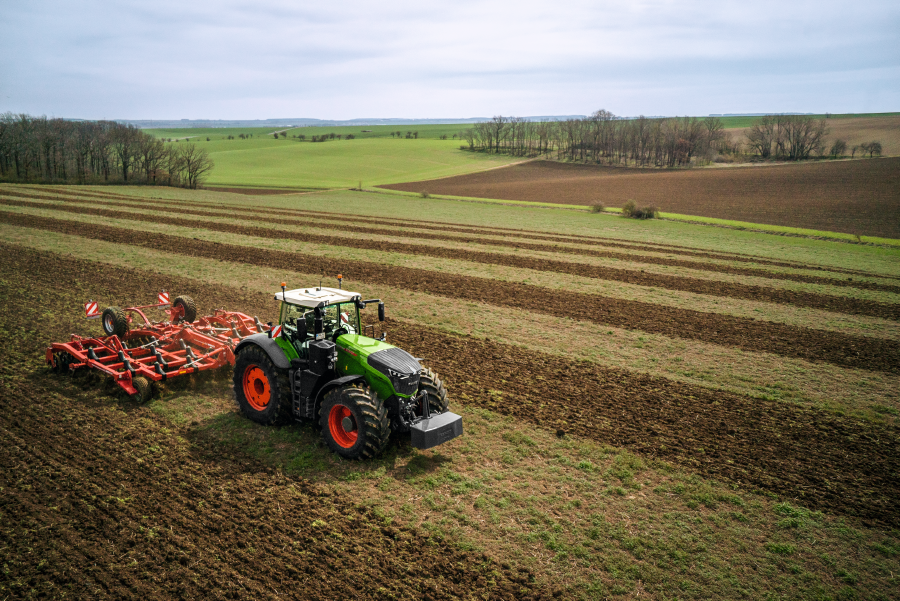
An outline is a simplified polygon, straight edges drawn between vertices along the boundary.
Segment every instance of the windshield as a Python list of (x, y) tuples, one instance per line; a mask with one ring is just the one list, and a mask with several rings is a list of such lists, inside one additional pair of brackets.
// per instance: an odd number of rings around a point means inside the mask
[(358, 334), (358, 310), (355, 303), (343, 303), (336, 305), (331, 305), (324, 308), (323, 323), (324, 321), (324, 330), (327, 335), (341, 328), (345, 330), (350, 334)]
[[(333, 333), (342, 328), (350, 334), (359, 334), (359, 312), (354, 302), (326, 306), (323, 310), (323, 331), (329, 339)], [(290, 331), (294, 330), (298, 322), (305, 321), (308, 334), (307, 338), (313, 338), (315, 317), (314, 310), (304, 307), (283, 302), (281, 312), (281, 323)]]

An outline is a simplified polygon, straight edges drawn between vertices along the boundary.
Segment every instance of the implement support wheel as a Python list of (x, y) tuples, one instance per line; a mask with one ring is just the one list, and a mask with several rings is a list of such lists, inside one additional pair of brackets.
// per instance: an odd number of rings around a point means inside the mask
[(148, 401), (152, 393), (150, 382), (145, 377), (135, 377), (132, 381), (132, 385), (138, 392), (131, 396), (135, 401), (142, 404)]
[(276, 367), (266, 352), (255, 344), (242, 348), (236, 359), (233, 378), (234, 392), (241, 410), (249, 419), (264, 425), (271, 425), (287, 421), (291, 409), (290, 394), (290, 386), (287, 372)]
[(354, 384), (332, 390), (325, 396), (320, 409), (320, 425), (323, 437), (332, 451), (347, 459), (367, 459), (378, 455), (386, 446), (390, 433), (390, 425), (386, 407), (370, 387), (362, 384)]
[(108, 307), (102, 312), (101, 323), (104, 333), (108, 336), (115, 335), (122, 339), (124, 339), (129, 330), (129, 326), (126, 314), (123, 310), (117, 307)]
[(175, 298), (172, 304), (172, 309), (180, 313), (173, 319), (173, 323), (192, 322), (196, 320), (197, 310), (193, 299), (189, 296), (180, 296)]

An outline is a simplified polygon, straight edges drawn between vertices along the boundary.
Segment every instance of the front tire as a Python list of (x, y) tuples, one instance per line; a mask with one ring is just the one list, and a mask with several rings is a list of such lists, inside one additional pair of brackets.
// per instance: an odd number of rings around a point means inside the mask
[(342, 457), (354, 460), (368, 459), (379, 455), (387, 444), (390, 433), (390, 424), (386, 407), (371, 388), (362, 384), (354, 384), (332, 390), (323, 399), (319, 413), (322, 435), (331, 450)]
[(242, 413), (251, 420), (264, 425), (273, 425), (287, 421), (291, 410), (290, 387), (287, 372), (276, 367), (266, 352), (256, 345), (250, 345), (240, 351), (235, 362), (233, 381), (235, 394)]
[[(428, 368), (424, 368), (420, 374), (420, 378), (419, 391), (425, 390), (428, 394), (428, 398), (429, 408), (431, 412), (436, 412), (443, 413), (449, 411), (448, 395), (442, 381), (434, 371)], [(416, 409), (416, 415), (421, 416), (422, 414), (421, 402)]]

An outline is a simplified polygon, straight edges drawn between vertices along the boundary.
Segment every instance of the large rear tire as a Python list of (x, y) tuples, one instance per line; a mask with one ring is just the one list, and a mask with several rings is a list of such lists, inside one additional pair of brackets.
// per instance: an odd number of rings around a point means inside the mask
[(322, 435), (331, 450), (342, 457), (354, 460), (368, 459), (379, 455), (388, 443), (390, 432), (390, 424), (386, 407), (371, 388), (364, 384), (353, 384), (332, 390), (325, 396), (319, 412)]
[(180, 317), (176, 318), (175, 322), (178, 323), (185, 322), (190, 323), (196, 320), (197, 310), (193, 299), (189, 296), (180, 296), (175, 298), (172, 304), (173, 310), (180, 310)]
[[(427, 391), (430, 411), (443, 413), (449, 410), (448, 395), (442, 381), (434, 371), (428, 368), (424, 368), (420, 375), (419, 391), (423, 390)], [(416, 408), (416, 414), (422, 416), (422, 408), (420, 406)]]
[(273, 425), (287, 421), (291, 412), (290, 385), (287, 372), (276, 367), (266, 352), (256, 345), (250, 345), (240, 350), (236, 359), (233, 378), (234, 391), (242, 413), (251, 420), (264, 425)]
[(125, 312), (121, 309), (117, 307), (109, 307), (103, 310), (101, 321), (102, 328), (106, 336), (115, 335), (124, 340), (129, 328), (127, 317)]

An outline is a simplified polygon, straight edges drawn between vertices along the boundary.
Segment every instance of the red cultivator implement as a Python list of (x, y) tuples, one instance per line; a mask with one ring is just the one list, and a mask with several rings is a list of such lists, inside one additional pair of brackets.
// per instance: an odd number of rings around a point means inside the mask
[[(243, 313), (215, 310), (214, 315), (197, 318), (193, 300), (186, 296), (177, 297), (170, 305), (168, 292), (161, 292), (157, 304), (124, 308), (109, 307), (100, 313), (96, 302), (85, 303), (85, 314), (88, 319), (100, 318), (106, 336), (87, 338), (74, 334), (68, 343), (53, 343), (46, 351), (46, 362), (59, 372), (67, 372), (91, 367), (110, 376), (130, 395), (139, 395), (142, 401), (149, 398), (151, 382), (235, 364), (234, 348), (246, 336), (269, 331), (269, 326)], [(143, 310), (153, 308), (164, 309), (167, 319), (156, 322), (150, 320)]]

